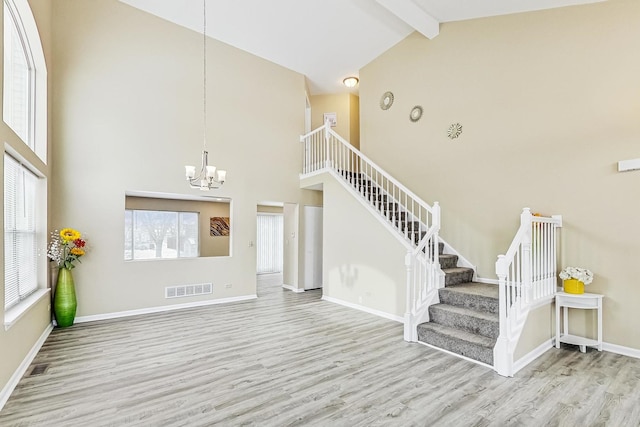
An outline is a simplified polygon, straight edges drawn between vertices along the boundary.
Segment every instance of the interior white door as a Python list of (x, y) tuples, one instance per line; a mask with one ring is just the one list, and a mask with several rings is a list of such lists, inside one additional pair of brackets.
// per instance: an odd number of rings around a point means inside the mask
[(310, 206), (304, 206), (305, 236), (305, 249), (304, 272), (304, 290), (321, 288), (323, 279), (322, 274), (322, 235), (323, 231), (322, 216), (322, 207)]

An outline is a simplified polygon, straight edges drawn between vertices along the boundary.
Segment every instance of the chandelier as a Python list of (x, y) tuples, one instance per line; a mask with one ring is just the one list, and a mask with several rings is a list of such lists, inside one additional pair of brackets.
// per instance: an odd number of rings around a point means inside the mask
[(196, 176), (196, 167), (189, 165), (185, 166), (186, 174), (186, 178), (192, 188), (196, 188), (205, 191), (218, 188), (224, 184), (226, 177), (226, 170), (219, 170), (214, 166), (208, 165), (208, 152), (206, 148), (207, 107), (207, 23), (206, 0), (203, 0), (203, 148), (200, 168)]

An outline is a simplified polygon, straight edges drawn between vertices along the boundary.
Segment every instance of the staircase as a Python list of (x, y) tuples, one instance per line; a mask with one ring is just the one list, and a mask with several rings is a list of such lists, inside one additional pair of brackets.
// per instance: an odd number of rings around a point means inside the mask
[(501, 375), (511, 376), (530, 361), (526, 355), (515, 363), (515, 349), (532, 306), (552, 303), (557, 285), (557, 229), (562, 228), (562, 218), (533, 215), (527, 207), (522, 211), (520, 227), (507, 253), (498, 257), (496, 268), (499, 286), (473, 282), (474, 272), (473, 266), (449, 245), (443, 244), (440, 238), (440, 208), (437, 202), (429, 205), (333, 131), (327, 124), (301, 137), (300, 141), (304, 144), (301, 179), (327, 172), (340, 182), (369, 209), (388, 230), (396, 235), (405, 248), (406, 288), (406, 309), (404, 313), (404, 340), (410, 342), (418, 341), (491, 366)]
[[(439, 241), (438, 248), (440, 267), (445, 275), (444, 288), (438, 290), (440, 303), (429, 306), (429, 322), (418, 325), (418, 341), (473, 359), (492, 366), (493, 362), (493, 349), (499, 334), (498, 299), (498, 286), (472, 282), (474, 269), (458, 266), (458, 256), (453, 254), (443, 254), (444, 244)], [(382, 189), (361, 173), (339, 170), (338, 174), (366, 200), (372, 204), (379, 213), (393, 223), (400, 233), (411, 240), (415, 246), (427, 232), (421, 230), (420, 222), (411, 219), (409, 214), (396, 202), (390, 200), (389, 196), (383, 193)]]
[(440, 303), (429, 306), (429, 322), (418, 325), (418, 341), (493, 366), (493, 350), (500, 331), (499, 326), (499, 294), (497, 285), (472, 282), (473, 269), (457, 267), (458, 256), (443, 254), (440, 247), (440, 259), (441, 267), (445, 275), (445, 287), (438, 290)]

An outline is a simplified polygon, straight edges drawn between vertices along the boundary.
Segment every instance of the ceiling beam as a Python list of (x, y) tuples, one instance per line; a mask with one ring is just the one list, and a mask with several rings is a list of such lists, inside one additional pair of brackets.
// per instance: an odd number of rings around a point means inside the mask
[(439, 21), (419, 7), (413, 0), (378, 0), (376, 1), (392, 13), (429, 39), (435, 38), (439, 33)]

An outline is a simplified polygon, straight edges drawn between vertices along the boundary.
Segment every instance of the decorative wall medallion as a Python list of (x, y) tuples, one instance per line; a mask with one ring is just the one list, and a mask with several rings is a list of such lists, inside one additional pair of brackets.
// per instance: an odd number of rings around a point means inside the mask
[(380, 108), (383, 110), (388, 110), (392, 105), (394, 101), (394, 96), (392, 92), (388, 91), (383, 94), (381, 99), (380, 102)]
[(423, 112), (423, 108), (420, 106), (414, 106), (410, 113), (409, 117), (412, 122), (416, 122), (419, 121), (422, 116)]
[(448, 136), (450, 139), (454, 139), (459, 137), (462, 132), (462, 125), (458, 123), (457, 123), (450, 125), (450, 126), (448, 130)]

